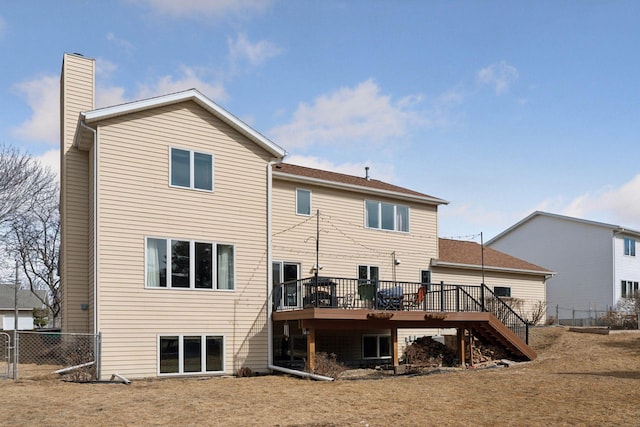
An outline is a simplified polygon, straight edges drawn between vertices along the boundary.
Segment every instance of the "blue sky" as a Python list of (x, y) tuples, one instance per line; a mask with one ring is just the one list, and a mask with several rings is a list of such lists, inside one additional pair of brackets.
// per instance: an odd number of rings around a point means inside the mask
[(58, 160), (58, 88), (62, 54), (71, 51), (97, 59), (97, 106), (104, 106), (194, 87), (289, 151), (289, 162), (363, 176), (365, 164), (371, 167), (371, 176), (451, 201), (440, 209), (439, 236), (447, 237), (472, 235), (483, 232), (485, 241), (537, 209), (640, 229), (640, 1), (332, 1), (183, 0), (59, 1), (1, 2), (0, 7), (0, 142), (21, 147), (56, 168)]

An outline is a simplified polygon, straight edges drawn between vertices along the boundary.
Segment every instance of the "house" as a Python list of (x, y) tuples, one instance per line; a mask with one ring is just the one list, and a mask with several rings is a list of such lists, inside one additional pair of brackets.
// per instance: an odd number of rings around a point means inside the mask
[(116, 372), (126, 376), (139, 377), (193, 373), (232, 373), (244, 365), (258, 371), (267, 369), (267, 289), (265, 282), (269, 272), (267, 214), (271, 162), (282, 160), (285, 151), (194, 90), (94, 110), (94, 60), (71, 54), (64, 55), (61, 82), (61, 251), (62, 331), (102, 333), (101, 370), (103, 377)]
[(547, 284), (548, 316), (558, 316), (566, 322), (593, 317), (596, 311), (602, 312), (616, 305), (621, 298), (628, 298), (638, 291), (638, 284), (640, 280), (640, 259), (636, 254), (636, 240), (640, 238), (640, 232), (616, 225), (544, 212), (536, 211), (487, 242), (488, 247), (549, 267), (557, 273)]
[[(487, 311), (489, 303), (504, 304), (489, 287), (479, 282), (481, 268), (472, 259), (457, 264), (441, 258), (437, 230), (437, 209), (445, 200), (375, 180), (284, 164), (286, 151), (194, 89), (100, 109), (94, 109), (94, 60), (75, 54), (64, 54), (61, 81), (61, 315), (63, 331), (101, 333), (100, 378), (116, 372), (129, 378), (197, 374), (232, 374), (245, 367), (257, 372), (288, 369), (275, 363), (286, 355), (295, 362), (305, 358), (312, 369), (316, 350), (336, 349), (343, 358), (365, 364), (381, 360), (397, 366), (403, 339), (412, 331), (454, 329), (462, 359), (465, 341), (472, 332), (498, 341), (519, 357), (532, 358), (536, 355), (526, 344), (526, 323), (515, 313), (506, 321)], [(496, 270), (486, 269), (486, 282), (512, 286), (513, 295), (531, 295), (543, 299), (547, 271), (541, 268), (512, 268), (508, 265), (495, 265)], [(454, 278), (462, 284), (449, 284)]]
[[(488, 248), (484, 249), (484, 270), (482, 262), (483, 248), (478, 244), (437, 238), (437, 207), (449, 203), (442, 199), (372, 179), (366, 173), (359, 177), (283, 163), (273, 165), (273, 279), (276, 310), (274, 328), (274, 346), (281, 357), (294, 361), (296, 353), (304, 352), (305, 330), (316, 329), (316, 351), (343, 355), (343, 361), (358, 365), (391, 357), (392, 342), (397, 342), (399, 354), (411, 337), (442, 332), (443, 326), (425, 332), (424, 318), (414, 321), (407, 320), (395, 333), (388, 324), (378, 329), (370, 328), (367, 322), (359, 322), (347, 311), (342, 322), (333, 311), (326, 320), (309, 313), (307, 319), (298, 311), (309, 304), (309, 289), (314, 289), (313, 277), (319, 265), (318, 276), (335, 284), (335, 289), (329, 289), (328, 305), (365, 307), (367, 302), (363, 290), (363, 283), (387, 281), (393, 292), (411, 295), (417, 292), (416, 283), (430, 283), (432, 290), (425, 300), (438, 297), (437, 284), (479, 285), (483, 283), (501, 295), (523, 300), (520, 314), (527, 315), (536, 302), (545, 300), (545, 281), (552, 273), (543, 268)], [(283, 349), (278, 348), (285, 334), (288, 341)], [(369, 304), (375, 304), (374, 298), (370, 298)]]
[[(33, 308), (43, 308), (44, 305), (37, 295), (27, 289), (18, 289), (17, 307), (18, 315), (18, 330), (30, 330), (34, 328), (33, 313)], [(13, 330), (15, 322), (15, 292), (14, 285), (10, 285), (0, 284), (0, 329), (7, 330)], [(38, 291), (40, 294), (40, 298), (45, 298), (44, 291)]]

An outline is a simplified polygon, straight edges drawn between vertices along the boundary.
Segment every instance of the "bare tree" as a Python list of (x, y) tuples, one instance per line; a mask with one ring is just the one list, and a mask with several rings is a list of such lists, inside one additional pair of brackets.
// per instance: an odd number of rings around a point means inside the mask
[[(32, 199), (34, 203), (31, 208), (17, 216), (10, 222), (10, 230), (7, 234), (8, 247), (16, 256), (31, 290), (50, 311), (54, 327), (59, 316), (61, 298), (59, 286), (60, 282), (58, 271), (60, 236), (59, 193), (57, 185), (51, 182), (49, 186), (42, 189)], [(35, 291), (46, 290), (46, 296)]]
[[(46, 305), (54, 320), (58, 317), (60, 310), (59, 279), (57, 272), (60, 239), (59, 192), (54, 176), (49, 169), (44, 167), (34, 158), (16, 148), (0, 144), (0, 235), (6, 249), (18, 262), (29, 284), (31, 291)], [(36, 293), (43, 290), (47, 292)]]
[(50, 186), (53, 179), (51, 172), (32, 157), (16, 148), (0, 144), (0, 227), (5, 225), (16, 217), (33, 206), (34, 196)]

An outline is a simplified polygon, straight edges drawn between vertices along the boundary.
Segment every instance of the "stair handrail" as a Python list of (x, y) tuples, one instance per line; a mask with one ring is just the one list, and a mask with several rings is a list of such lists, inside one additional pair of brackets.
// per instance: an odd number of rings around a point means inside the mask
[[(510, 306), (506, 303), (489, 288), (483, 283), (481, 286), (482, 291), (481, 295), (482, 301), (481, 305), (484, 311), (490, 312), (508, 328), (521, 338), (528, 344), (529, 338), (529, 322), (524, 319)], [(520, 332), (523, 327), (524, 329), (524, 338)], [(490, 297), (490, 300), (486, 296), (487, 290)]]

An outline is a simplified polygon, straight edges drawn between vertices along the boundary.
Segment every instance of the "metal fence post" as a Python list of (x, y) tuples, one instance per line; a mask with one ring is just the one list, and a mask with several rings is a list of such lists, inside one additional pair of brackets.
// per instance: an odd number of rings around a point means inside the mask
[(572, 307), (572, 326), (575, 326), (575, 308)]
[(556, 304), (556, 325), (559, 325), (560, 324), (559, 319), (559, 306), (560, 305)]
[(19, 344), (19, 340), (18, 336), (17, 325), (14, 325), (14, 335), (13, 352), (14, 350), (13, 359), (13, 380), (17, 380), (18, 378), (18, 362)]
[(94, 336), (95, 344), (94, 356), (95, 360), (96, 368), (96, 380), (100, 381), (101, 377), (101, 332), (98, 332), (98, 334)]

